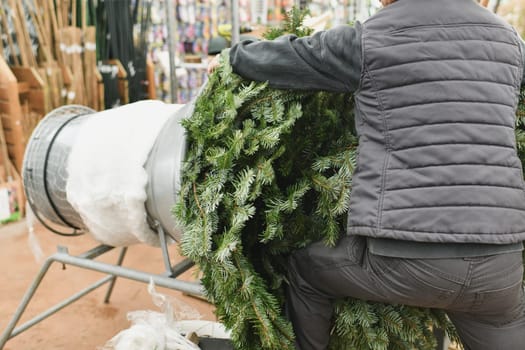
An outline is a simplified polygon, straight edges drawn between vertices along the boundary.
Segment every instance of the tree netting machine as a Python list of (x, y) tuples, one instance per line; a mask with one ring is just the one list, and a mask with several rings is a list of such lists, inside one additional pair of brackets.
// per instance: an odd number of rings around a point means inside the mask
[[(109, 284), (104, 302), (109, 301), (117, 276), (149, 284), (151, 279), (156, 285), (202, 297), (203, 291), (199, 282), (182, 281), (176, 278), (195, 264), (186, 259), (173, 266), (168, 251), (168, 244), (180, 241), (181, 233), (174, 221), (171, 210), (175, 202), (179, 186), (181, 166), (185, 151), (185, 133), (180, 121), (193, 113), (193, 103), (182, 105), (170, 105), (155, 101), (145, 101), (98, 113), (88, 108), (80, 106), (65, 106), (52, 111), (42, 120), (33, 133), (27, 147), (23, 167), (23, 180), (29, 207), (41, 223), (49, 230), (59, 235), (76, 236), (89, 231), (101, 244), (79, 255), (70, 255), (66, 247), (58, 247), (58, 251), (46, 259), (37, 275), (23, 297), (12, 318), (0, 338), (0, 350), (11, 339), (99, 287)], [(17, 327), (20, 319), (49, 269), (55, 263), (74, 266), (103, 273), (105, 277), (43, 312), (32, 319)], [(123, 267), (122, 263), (129, 244), (145, 243), (160, 247), (166, 271), (158, 275)], [(115, 248), (120, 247), (120, 253), (115, 265), (93, 260)]]

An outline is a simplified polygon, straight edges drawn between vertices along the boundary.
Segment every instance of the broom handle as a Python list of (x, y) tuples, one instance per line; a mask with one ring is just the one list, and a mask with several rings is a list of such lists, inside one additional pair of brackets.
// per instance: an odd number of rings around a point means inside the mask
[(16, 3), (12, 0), (8, 0), (8, 4), (10, 8), (13, 13), (13, 23), (15, 30), (15, 34), (17, 38), (17, 42), (20, 54), (21, 62), (22, 66), (27, 66), (30, 64), (29, 63), (25, 49), (25, 46), (24, 39), (22, 36), (22, 29), (18, 20), (17, 8)]
[(8, 20), (7, 16), (3, 7), (1, 5), (0, 8), (0, 14), (2, 22), (2, 25), (7, 36), (8, 43), (10, 48), (12, 57), (14, 62), (16, 66), (20, 66), (20, 61), (18, 56), (16, 53), (14, 43), (12, 39), (11, 33), (10, 33), (7, 20)]
[(7, 148), (4, 131), (2, 118), (3, 114), (1, 115), (0, 116), (0, 142), (1, 154), (3, 163), (7, 177), (7, 181), (11, 180), (12, 178), (12, 174), (11, 170), (12, 170), (9, 163), (9, 158)]
[(81, 19), (81, 23), (82, 29), (84, 32), (87, 26), (87, 0), (80, 0), (81, 2), (81, 15), (80, 13)]
[[(54, 8), (55, 8), (57, 23), (57, 29), (60, 29), (64, 27), (63, 22), (63, 21), (62, 0), (56, 0)], [(53, 0), (48, 0), (52, 3), (53, 3)]]
[(0, 57), (5, 57), (4, 55), (4, 51), (3, 40), (0, 40)]
[(44, 33), (44, 29), (42, 25), (34, 11), (29, 10), (30, 16), (35, 25), (35, 27), (39, 40), (41, 44), (42, 51), (45, 57), (45, 61), (49, 63), (52, 59), (52, 56), (48, 46), (48, 40)]
[(22, 44), (25, 44), (26, 56), (27, 56), (28, 64), (33, 67), (36, 67), (37, 65), (36, 59), (32, 49), (31, 41), (26, 23), (25, 10), (21, 1), (15, 1), (15, 5), (18, 13), (17, 19), (22, 32)]
[[(41, 21), (42, 21), (45, 34), (48, 39), (51, 37), (51, 28), (50, 17), (48, 13), (48, 4), (47, 0), (37, 0), (40, 7)], [(50, 40), (48, 40), (48, 44), (51, 45)]]
[(59, 28), (58, 19), (61, 16), (57, 16), (58, 7), (56, 9), (53, 0), (47, 0), (48, 8), (48, 12), (51, 19), (51, 24), (53, 37), (55, 38), (55, 53), (57, 60), (59, 64), (63, 64), (64, 59), (63, 61), (62, 51), (60, 50), (59, 43)]
[(71, 5), (71, 26), (76, 27), (77, 21), (77, 2), (76, 0), (72, 0)]

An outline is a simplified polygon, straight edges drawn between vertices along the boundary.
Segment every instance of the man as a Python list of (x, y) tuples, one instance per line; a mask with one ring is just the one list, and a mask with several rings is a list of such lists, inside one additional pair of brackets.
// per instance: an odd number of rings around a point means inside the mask
[[(275, 88), (355, 92), (356, 124), (359, 137), (359, 152), (353, 180), (347, 234), (334, 249), (319, 243), (297, 252), (291, 258), (288, 304), (299, 350), (326, 349), (331, 325), (333, 299), (343, 297), (444, 309), (456, 327), (466, 350), (516, 350), (525, 348), (525, 300), (522, 287), (522, 242), (525, 238), (525, 197), (521, 162), (517, 156), (514, 131), (515, 115), (523, 72), (525, 45), (513, 28), (471, 0), (382, 0), (384, 8), (362, 25), (340, 27), (305, 38), (289, 36), (270, 42), (244, 42), (231, 48), (230, 58), (234, 71), (248, 79), (268, 82)], [(208, 70), (216, 68), (217, 61), (212, 61)]]

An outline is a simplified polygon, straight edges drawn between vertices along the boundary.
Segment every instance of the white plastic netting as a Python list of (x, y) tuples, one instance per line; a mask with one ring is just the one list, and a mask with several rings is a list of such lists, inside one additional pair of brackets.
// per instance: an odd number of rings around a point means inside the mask
[(71, 150), (67, 166), (68, 178), (66, 187), (67, 199), (83, 220), (93, 237), (99, 242), (113, 246), (126, 246), (138, 243), (144, 243), (155, 246), (159, 245), (158, 235), (148, 227), (146, 216), (145, 202), (147, 198), (146, 187), (148, 180), (144, 164), (159, 132), (168, 119), (178, 111), (183, 105), (166, 104), (159, 101), (142, 101), (94, 114), (86, 119)]
[(199, 350), (199, 346), (188, 339), (188, 335), (193, 333), (199, 337), (211, 337), (225, 339), (230, 339), (230, 332), (221, 324), (216, 322), (199, 320), (202, 316), (194, 309), (180, 300), (157, 292), (151, 280), (148, 289), (154, 303), (161, 311), (141, 310), (128, 313), (128, 319), (131, 323), (130, 328), (121, 331), (106, 343), (100, 350)]

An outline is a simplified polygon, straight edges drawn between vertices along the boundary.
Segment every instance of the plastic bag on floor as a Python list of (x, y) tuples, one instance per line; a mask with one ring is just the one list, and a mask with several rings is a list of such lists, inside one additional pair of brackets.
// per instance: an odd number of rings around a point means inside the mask
[(166, 317), (168, 322), (171, 324), (175, 321), (186, 320), (190, 320), (201, 319), (202, 317), (199, 312), (188, 305), (176, 299), (163, 294), (156, 291), (155, 286), (152, 279), (148, 285), (148, 291), (152, 298), (153, 302), (163, 313)]
[(187, 305), (175, 299), (157, 292), (154, 287), (153, 281), (151, 281), (147, 289), (152, 296), (154, 304), (160, 308), (163, 312), (148, 311), (135, 311), (128, 313), (128, 318), (132, 324), (130, 328), (122, 331), (106, 343), (100, 350), (196, 350), (200, 349), (199, 347), (187, 339), (176, 323), (176, 320), (202, 318), (198, 312)]

